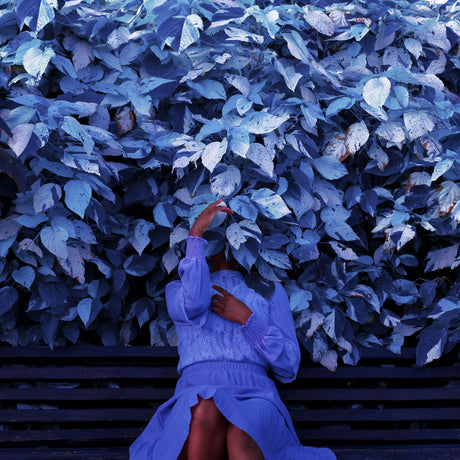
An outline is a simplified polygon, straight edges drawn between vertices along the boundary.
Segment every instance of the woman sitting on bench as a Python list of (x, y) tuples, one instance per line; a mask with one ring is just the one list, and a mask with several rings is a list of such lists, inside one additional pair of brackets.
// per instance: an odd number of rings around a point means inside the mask
[(173, 281), (166, 286), (166, 300), (169, 313), (176, 326), (179, 339), (179, 361), (178, 370), (181, 375), (173, 397), (159, 408), (143, 432), (130, 448), (130, 460), (302, 460), (333, 460), (335, 456), (330, 449), (301, 446), (288, 412), (281, 400), (274, 383), (266, 374), (270, 367), (281, 382), (294, 381), (299, 365), (300, 353), (287, 295), (281, 284), (276, 283), (274, 292), (268, 300), (246, 286), (241, 274), (235, 268), (235, 260), (227, 261), (223, 252), (212, 258), (212, 274), (206, 262), (204, 248), (207, 243), (202, 237), (218, 212), (234, 213), (219, 200), (207, 206), (193, 224), (187, 242), (186, 256), (179, 264), (180, 281)]

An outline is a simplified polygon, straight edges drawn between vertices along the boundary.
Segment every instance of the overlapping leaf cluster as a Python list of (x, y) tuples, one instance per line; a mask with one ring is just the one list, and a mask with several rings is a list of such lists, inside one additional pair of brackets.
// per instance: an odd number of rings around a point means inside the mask
[(207, 203), (221, 197), (236, 211), (235, 216), (217, 222), (207, 235), (209, 253), (225, 247), (249, 273), (248, 281), (261, 290), (264, 280), (285, 282), (300, 337), (314, 360), (334, 370), (339, 355), (349, 365), (359, 361), (359, 346), (385, 346), (398, 354), (409, 336), (416, 337), (419, 364), (434, 360), (457, 343), (460, 335), (459, 266), (460, 177), (459, 6), (425, 1), (288, 2), (253, 0), (104, 1), (2, 0), (0, 17), (1, 157), (2, 170), (15, 178), (20, 191), (0, 223), (0, 339), (16, 346), (44, 341), (50, 346), (94, 340), (105, 344), (132, 343), (149, 331), (151, 344), (175, 343), (175, 333), (164, 307), (164, 286), (183, 255), (189, 226)]

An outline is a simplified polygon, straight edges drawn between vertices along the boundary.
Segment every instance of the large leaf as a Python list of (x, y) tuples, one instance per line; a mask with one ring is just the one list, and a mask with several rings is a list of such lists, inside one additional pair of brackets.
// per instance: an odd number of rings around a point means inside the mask
[(71, 180), (65, 184), (64, 188), (65, 196), (65, 202), (68, 208), (83, 218), (87, 207), (91, 198), (92, 192), (91, 186), (87, 182), (80, 180)]
[(62, 195), (62, 190), (60, 186), (56, 184), (51, 183), (47, 183), (42, 186), (35, 192), (33, 201), (35, 213), (38, 214), (51, 208), (61, 199)]
[(57, 0), (17, 0), (16, 7), (16, 12), (21, 29), (24, 23), (36, 32), (40, 31), (55, 18), (55, 14), (54, 10), (59, 6)]

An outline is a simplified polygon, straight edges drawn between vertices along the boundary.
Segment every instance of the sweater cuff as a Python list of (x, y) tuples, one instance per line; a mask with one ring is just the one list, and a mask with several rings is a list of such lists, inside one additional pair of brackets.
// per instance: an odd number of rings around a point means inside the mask
[(254, 313), (253, 312), (248, 319), (245, 325), (241, 326), (246, 335), (253, 345), (256, 346), (260, 344), (263, 340), (267, 334), (268, 326), (261, 318)]
[(205, 260), (205, 255), (204, 248), (207, 243), (206, 239), (196, 236), (187, 236), (186, 258), (189, 259)]

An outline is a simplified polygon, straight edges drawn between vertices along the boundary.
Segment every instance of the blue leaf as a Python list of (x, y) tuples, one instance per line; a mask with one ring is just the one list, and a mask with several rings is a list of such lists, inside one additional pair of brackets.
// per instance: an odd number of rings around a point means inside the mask
[(359, 259), (359, 258), (353, 250), (353, 249), (345, 247), (345, 246), (339, 243), (334, 241), (330, 241), (329, 243), (335, 252), (341, 259), (346, 260), (355, 260)]
[(274, 68), (282, 75), (287, 87), (294, 92), (297, 85), (299, 81), (303, 75), (295, 71), (295, 67), (290, 65), (288, 60), (280, 59), (274, 60)]
[(206, 98), (211, 100), (220, 99), (226, 100), (226, 92), (224, 86), (218, 81), (210, 79), (207, 79), (196, 82), (194, 81), (187, 81), (188, 86), (198, 92), (202, 96)]
[(256, 261), (258, 256), (257, 247), (257, 243), (250, 239), (246, 244), (241, 246), (238, 250), (232, 249), (232, 254), (235, 259), (242, 266), (247, 270), (250, 271), (252, 267)]
[(229, 166), (224, 166), (221, 173), (219, 169), (217, 172), (211, 179), (211, 193), (219, 198), (222, 198), (233, 194), (240, 185), (241, 181), (241, 174), (238, 168), (232, 165), (227, 165)]
[(21, 29), (24, 24), (30, 27), (33, 31), (38, 32), (53, 20), (55, 16), (54, 9), (57, 9), (57, 0), (17, 0), (16, 7), (16, 14), (18, 18), (18, 22)]
[(105, 223), (107, 218), (105, 209), (98, 201), (93, 198), (92, 197), (86, 211), (86, 215), (90, 218), (94, 220), (97, 226), (100, 230), (104, 231), (106, 230)]
[(336, 205), (332, 206), (327, 206), (321, 210), (321, 219), (324, 223), (341, 221), (344, 222), (351, 216), (351, 212), (347, 210), (347, 209), (340, 205)]
[(309, 25), (322, 34), (329, 36), (333, 36), (335, 29), (335, 25), (331, 18), (326, 14), (322, 11), (318, 10), (312, 10), (308, 9), (304, 14), (304, 18)]
[(270, 264), (277, 267), (285, 269), (293, 269), (288, 255), (284, 252), (278, 251), (272, 249), (268, 249), (260, 248), (259, 253), (264, 260)]
[(325, 225), (325, 230), (328, 235), (333, 238), (337, 240), (348, 241), (354, 241), (360, 239), (358, 236), (348, 224), (342, 221), (335, 222), (333, 221), (328, 221)]
[(174, 226), (174, 222), (177, 216), (174, 206), (166, 202), (159, 202), (155, 207), (153, 213), (155, 221), (158, 225), (166, 227), (173, 228)]
[(17, 126), (12, 129), (12, 137), (8, 139), (8, 145), (18, 157), (26, 150), (31, 140), (34, 129), (34, 124), (23, 124)]
[(246, 157), (260, 167), (262, 171), (270, 177), (274, 177), (274, 168), (273, 155), (269, 152), (265, 146), (259, 143), (252, 143), (249, 148)]
[(34, 209), (37, 215), (38, 214), (51, 208), (61, 199), (62, 195), (62, 190), (60, 186), (56, 184), (51, 183), (47, 183), (42, 186), (35, 192), (33, 202), (34, 200)]
[(349, 128), (346, 133), (345, 142), (347, 149), (347, 154), (354, 154), (366, 143), (369, 138), (369, 131), (364, 121), (363, 121), (352, 124)]
[(367, 190), (361, 195), (359, 199), (359, 203), (363, 211), (374, 217), (375, 212), (378, 202), (378, 197), (377, 193), (373, 190)]
[(417, 40), (413, 38), (406, 38), (404, 41), (404, 45), (409, 52), (414, 55), (414, 57), (418, 60), (423, 50), (421, 43)]
[(265, 134), (273, 131), (279, 127), (284, 122), (289, 119), (289, 115), (278, 116), (271, 114), (267, 112), (254, 112), (243, 119), (240, 125), (241, 128), (247, 129), (250, 133), (257, 134)]
[(435, 181), (451, 168), (454, 163), (454, 160), (450, 159), (445, 159), (438, 162), (435, 167), (431, 177), (431, 181)]
[(77, 306), (78, 314), (82, 321), (86, 330), (96, 318), (99, 313), (102, 309), (102, 304), (99, 299), (85, 298), (80, 301)]
[(278, 195), (271, 190), (267, 188), (261, 188), (261, 189), (253, 191), (251, 195), (251, 199), (258, 207), (261, 213), (267, 217), (274, 219), (279, 219), (284, 216), (291, 213), (290, 209), (286, 205), (281, 196)]
[(398, 305), (413, 304), (417, 299), (418, 295), (418, 291), (415, 283), (409, 280), (401, 279), (397, 279), (392, 284), (392, 289), (389, 293), (391, 297), (396, 303)]
[(379, 77), (377, 78), (373, 78), (367, 81), (363, 88), (363, 98), (367, 104), (377, 109), (382, 107), (385, 103), (390, 93), (391, 85), (390, 80), (386, 77)]
[(77, 78), (77, 74), (73, 65), (71, 61), (63, 56), (59, 55), (60, 54), (56, 54), (52, 57), (51, 61), (57, 68), (59, 71), (67, 75), (72, 78), (76, 79)]
[(441, 249), (429, 251), (427, 255), (428, 261), (425, 270), (427, 272), (438, 270), (449, 267), (453, 269), (456, 265), (456, 259), (458, 251), (459, 244), (454, 244), (454, 245)]
[(66, 183), (64, 187), (65, 197), (65, 202), (67, 206), (70, 210), (74, 212), (82, 218), (84, 217), (85, 211), (90, 201), (92, 193), (91, 186), (87, 182), (79, 180), (71, 180)]
[(214, 169), (219, 163), (221, 161), (227, 150), (227, 138), (225, 138), (220, 142), (213, 142), (207, 145), (201, 155), (202, 162), (205, 167), (212, 173)]
[(77, 220), (73, 221), (73, 225), (75, 233), (75, 238), (76, 238), (86, 243), (91, 244), (96, 244), (97, 242), (96, 238), (93, 231), (92, 231), (91, 227), (84, 222)]
[(149, 232), (155, 228), (154, 224), (143, 219), (137, 219), (130, 223), (128, 238), (132, 246), (135, 248), (139, 255), (141, 255), (146, 246), (150, 243), (150, 239)]
[(19, 298), (17, 290), (14, 288), (9, 286), (5, 286), (0, 289), (0, 316), (7, 312), (12, 308)]
[(458, 318), (458, 313), (460, 309), (460, 302), (456, 299), (452, 297), (445, 297), (447, 298), (440, 299), (436, 305), (432, 312), (428, 317), (430, 318), (437, 319), (452, 318), (450, 317)]
[(383, 21), (380, 24), (378, 33), (376, 39), (375, 45), (374, 47), (375, 51), (381, 50), (386, 48), (394, 41), (395, 35), (395, 31), (400, 27), (393, 24), (385, 25)]
[(92, 153), (94, 146), (94, 141), (81, 124), (74, 118), (70, 116), (65, 116), (61, 128), (62, 130), (74, 138), (82, 142), (85, 151), (88, 155)]
[(377, 312), (380, 312), (381, 304), (382, 304), (379, 298), (375, 292), (372, 287), (365, 285), (359, 284), (348, 294), (352, 297), (359, 297), (363, 299), (372, 306), (372, 309)]
[(14, 271), (13, 270), (12, 276), (15, 281), (28, 289), (30, 288), (30, 287), (33, 283), (35, 279), (35, 272), (33, 268), (29, 266), (24, 266), (19, 269)]
[(24, 54), (23, 64), (24, 68), (29, 74), (38, 79), (42, 77), (47, 68), (50, 61), (55, 54), (51, 48), (47, 48), (43, 51), (38, 48), (31, 48)]
[(55, 307), (60, 306), (66, 299), (69, 295), (69, 291), (68, 290), (63, 282), (40, 282), (38, 285), (38, 290), (41, 298), (46, 302), (47, 306)]
[(441, 357), (442, 353), (447, 342), (447, 330), (439, 325), (435, 323), (422, 331), (420, 334), (419, 342), (416, 349), (416, 365), (419, 366), (429, 363)]
[(237, 214), (248, 220), (255, 222), (258, 214), (258, 210), (251, 201), (249, 197), (241, 195), (239, 195), (231, 199), (229, 204), (230, 208)]
[(249, 148), (250, 143), (250, 139), (249, 132), (246, 128), (238, 127), (232, 127), (229, 131), (230, 140), (229, 145), (230, 150), (236, 154), (242, 157), (246, 157), (247, 152)]
[(126, 260), (123, 265), (124, 270), (129, 274), (133, 276), (143, 276), (147, 274), (152, 271), (158, 259), (157, 258), (147, 254), (140, 255), (133, 255), (129, 257)]
[[(20, 225), (30, 228), (34, 228), (41, 224), (41, 223), (45, 222), (49, 219), (48, 218), (44, 212), (40, 212), (40, 213), (36, 215), (32, 215), (24, 214), (20, 216), (15, 219)], [(1, 224), (0, 226), (0, 236), (1, 234)]]
[(313, 164), (320, 174), (325, 178), (329, 180), (333, 180), (338, 179), (344, 176), (348, 173), (347, 169), (338, 159), (333, 156), (323, 156), (316, 158), (313, 162)]
[(357, 101), (353, 98), (349, 97), (339, 97), (333, 101), (329, 104), (326, 110), (326, 118), (329, 118), (339, 113), (340, 111), (351, 108), (355, 103)]
[(0, 241), (5, 240), (12, 238), (15, 238), (21, 226), (21, 225), (14, 216), (9, 216), (0, 220)]
[(62, 227), (44, 227), (40, 232), (40, 236), (42, 243), (45, 247), (47, 249), (58, 258), (66, 259), (68, 255), (67, 246), (66, 241), (68, 240), (69, 236), (68, 232)]
[(431, 131), (432, 131), (435, 125), (430, 115), (426, 111), (420, 110), (408, 110), (403, 114), (404, 122), (410, 141), (425, 135)]

